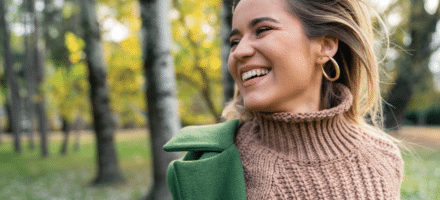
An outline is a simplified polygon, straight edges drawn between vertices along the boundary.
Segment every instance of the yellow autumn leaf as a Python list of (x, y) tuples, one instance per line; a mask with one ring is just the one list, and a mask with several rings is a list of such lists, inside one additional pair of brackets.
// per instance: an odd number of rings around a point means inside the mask
[(139, 39), (136, 37), (128, 37), (128, 38), (120, 42), (120, 45), (123, 50), (131, 54), (131, 56), (139, 56), (141, 53), (141, 48)]
[(202, 48), (206, 49), (210, 49), (213, 45), (212, 41), (206, 40), (205, 39), (202, 43)]
[(65, 43), (67, 48), (71, 53), (75, 53), (82, 50), (84, 48), (84, 44), (83, 40), (79, 38), (74, 34), (71, 32), (67, 32), (65, 35)]
[(69, 55), (69, 59), (72, 64), (75, 64), (79, 62), (81, 58), (80, 54), (76, 53), (71, 54)]

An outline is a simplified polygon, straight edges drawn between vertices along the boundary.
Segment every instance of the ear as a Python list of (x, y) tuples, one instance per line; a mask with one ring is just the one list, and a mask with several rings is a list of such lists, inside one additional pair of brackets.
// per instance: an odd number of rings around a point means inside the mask
[(333, 57), (336, 53), (338, 49), (338, 45), (339, 41), (338, 38), (331, 36), (323, 36), (316, 38), (316, 39), (319, 45), (318, 46), (319, 51), (318, 52), (316, 63), (320, 65), (322, 65), (329, 61), (329, 57)]

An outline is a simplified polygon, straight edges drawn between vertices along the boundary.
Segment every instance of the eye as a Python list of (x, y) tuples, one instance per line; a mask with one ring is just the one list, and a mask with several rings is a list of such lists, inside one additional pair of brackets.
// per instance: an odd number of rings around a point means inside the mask
[(262, 33), (266, 31), (272, 30), (272, 28), (271, 27), (263, 26), (261, 27), (260, 27), (256, 30), (256, 34), (257, 36)]
[(235, 40), (231, 40), (233, 41), (230, 41), (230, 46), (231, 48), (237, 45), (238, 45), (239, 41)]

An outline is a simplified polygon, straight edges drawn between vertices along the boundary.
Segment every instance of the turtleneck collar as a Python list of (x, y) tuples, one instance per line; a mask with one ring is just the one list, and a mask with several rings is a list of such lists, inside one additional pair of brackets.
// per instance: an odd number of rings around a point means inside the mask
[[(359, 129), (346, 119), (343, 115), (351, 106), (353, 98), (348, 88), (341, 84), (336, 84), (336, 92), (340, 97), (338, 105), (332, 108), (310, 113), (255, 113), (255, 118), (247, 123), (252, 123), (252, 128), (249, 129), (260, 143), (265, 147), (280, 154), (282, 156), (287, 156), (287, 159), (310, 163), (311, 162), (321, 162), (327, 160), (332, 160), (347, 156), (357, 147), (360, 140)], [(245, 131), (240, 128), (240, 132)], [(243, 136), (248, 134), (238, 134)]]

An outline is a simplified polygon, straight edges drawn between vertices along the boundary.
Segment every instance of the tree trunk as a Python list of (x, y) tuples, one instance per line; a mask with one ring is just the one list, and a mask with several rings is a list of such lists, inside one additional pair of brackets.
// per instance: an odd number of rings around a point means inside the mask
[(8, 123), (6, 128), (5, 131), (7, 133), (11, 133), (13, 132), (11, 122), (13, 118), (12, 115), (12, 102), (9, 100), (8, 95), (8, 90), (6, 90), (5, 95), (6, 99), (5, 97), (5, 106), (6, 114), (8, 119)]
[(148, 104), (149, 118), (149, 124), (152, 147), (154, 176), (153, 179), (153, 186), (146, 198), (147, 200), (173, 199), (167, 187), (166, 182), (167, 165), (173, 160), (178, 158), (180, 154), (174, 153), (165, 153), (162, 148), (165, 143), (180, 129), (180, 125), (177, 104), (175, 75), (172, 56), (170, 52), (171, 38), (168, 18), (167, 14), (169, 10), (169, 2), (161, 0), (141, 0), (142, 35), (143, 39), (142, 50), (147, 83), (147, 92), (146, 96)]
[(76, 135), (74, 144), (73, 149), (76, 153), (77, 152), (80, 150), (80, 130), (76, 130)]
[(33, 131), (29, 131), (28, 134), (29, 149), (32, 150), (36, 149), (35, 148), (35, 140)]
[(10, 93), (11, 97), (10, 105), (11, 107), (11, 112), (10, 125), (12, 129), (14, 136), (14, 148), (15, 152), (20, 153), (21, 151), (21, 143), (20, 138), (21, 130), (19, 126), (20, 101), (19, 90), (19, 86), (17, 80), (16, 75), (13, 68), (14, 66), (14, 62), (13, 58), (11, 54), (10, 43), (10, 37), (5, 17), (6, 15), (4, 1), (0, 1), (0, 27), (2, 28), (4, 51), (5, 68), (5, 72)]
[(226, 103), (233, 99), (234, 93), (234, 88), (235, 82), (229, 71), (228, 66), (228, 59), (230, 50), (230, 46), (229, 35), (231, 31), (232, 23), (232, 7), (233, 1), (231, 0), (223, 0), (223, 11), (222, 15), (223, 17), (222, 28), (221, 33), (223, 41), (222, 48), (222, 72), (223, 76), (224, 96), (224, 102)]
[(417, 112), (417, 126), (425, 126), (426, 124), (426, 111), (421, 111), (423, 112)]
[(38, 100), (36, 104), (36, 110), (39, 127), (39, 129), (41, 140), (41, 153), (42, 157), (46, 157), (49, 156), (48, 143), (47, 137), (48, 129), (46, 114), (45, 107), (45, 101), (42, 90), (41, 85), (43, 83), (39, 83), (38, 94)]
[(5, 129), (0, 128), (0, 145), (3, 144), (3, 136), (2, 135)]
[[(35, 105), (33, 99), (35, 92), (35, 79), (34, 75), (35, 73), (34, 68), (35, 62), (33, 59), (34, 47), (36, 43), (37, 37), (36, 31), (36, 27), (32, 18), (36, 21), (35, 8), (33, 0), (25, 0), (24, 5), (28, 15), (24, 15), (23, 20), (26, 28), (35, 27), (34, 34), (25, 35), (25, 59), (23, 63), (24, 75), (25, 80), (26, 84), (26, 95), (24, 99), (25, 105), (25, 115), (23, 116), (26, 127), (22, 129), (24, 129), (29, 141), (29, 148), (33, 150), (35, 146), (34, 137), (34, 123)], [(31, 30), (27, 30), (26, 32), (31, 32)]]
[(91, 92), (90, 95), (92, 105), (94, 125), (94, 130), (96, 135), (97, 145), (98, 175), (93, 184), (116, 183), (125, 181), (120, 172), (117, 157), (117, 153), (115, 148), (114, 139), (115, 126), (110, 108), (110, 104), (109, 93), (106, 81), (106, 67), (104, 61), (100, 39), (99, 25), (96, 17), (95, 0), (81, 0), (82, 22), (84, 29), (84, 40), (86, 45), (85, 50), (89, 72), (89, 80)]
[[(35, 9), (35, 4), (34, 0), (26, 0), (27, 8), (32, 21), (25, 22), (34, 27), (34, 32), (32, 36), (32, 40), (30, 41), (26, 45), (28, 55), (26, 56), (28, 61), (29, 61), (26, 67), (25, 75), (29, 100), (30, 104), (29, 114), (32, 124), (34, 114), (36, 114), (38, 121), (41, 140), (41, 153), (42, 157), (47, 157), (49, 154), (47, 140), (47, 121), (46, 117), (44, 96), (42, 88), (43, 80), (44, 80), (42, 62), (40, 58), (44, 58), (41, 52), (39, 41), (39, 25)], [(31, 125), (31, 134), (33, 134), (33, 125)]]
[(70, 130), (70, 125), (67, 120), (68, 119), (63, 118), (62, 120), (63, 124), (62, 130), (64, 138), (63, 137), (63, 142), (61, 146), (60, 153), (62, 155), (66, 155), (67, 153), (68, 146), (68, 142)]
[(75, 120), (74, 127), (76, 134), (73, 150), (76, 152), (78, 152), (80, 149), (80, 134), (83, 129), (83, 121), (79, 117)]

